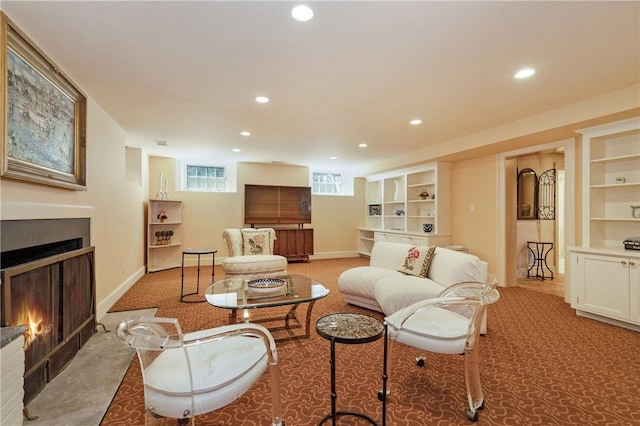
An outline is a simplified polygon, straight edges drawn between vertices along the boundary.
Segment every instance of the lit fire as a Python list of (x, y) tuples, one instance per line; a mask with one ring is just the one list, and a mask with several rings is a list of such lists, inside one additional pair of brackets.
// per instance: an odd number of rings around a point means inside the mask
[(51, 332), (52, 328), (51, 324), (45, 324), (42, 312), (32, 309), (24, 304), (16, 316), (16, 320), (15, 324), (23, 324), (27, 325), (27, 330), (25, 333), (25, 338), (24, 347), (25, 349), (39, 337), (48, 335)]

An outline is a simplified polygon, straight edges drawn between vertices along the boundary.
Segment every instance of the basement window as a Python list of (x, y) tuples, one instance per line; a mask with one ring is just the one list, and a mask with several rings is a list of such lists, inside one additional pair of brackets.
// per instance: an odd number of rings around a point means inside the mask
[(197, 164), (184, 162), (181, 172), (182, 189), (188, 191), (219, 192), (227, 192), (227, 171), (225, 166), (215, 165)]
[(321, 172), (317, 171), (312, 173), (312, 194), (333, 195), (342, 195), (342, 173), (338, 172)]

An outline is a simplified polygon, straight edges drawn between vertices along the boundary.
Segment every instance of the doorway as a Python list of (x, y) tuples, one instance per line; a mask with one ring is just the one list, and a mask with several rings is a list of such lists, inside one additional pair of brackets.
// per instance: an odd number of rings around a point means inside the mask
[[(564, 296), (565, 302), (570, 300), (569, 282), (565, 278), (565, 253), (567, 245), (573, 245), (575, 240), (574, 228), (565, 224), (565, 217), (575, 217), (575, 208), (574, 191), (568, 190), (573, 185), (575, 173), (575, 139), (566, 140), (501, 154), (499, 158), (499, 184), (502, 189), (499, 195), (499, 239), (498, 274), (502, 283), (509, 286), (521, 285), (537, 290)], [(547, 200), (543, 213), (524, 220), (518, 218), (518, 191), (517, 182), (518, 170), (533, 169), (538, 177), (549, 170), (553, 170), (554, 180), (554, 195), (552, 206)], [(547, 257), (548, 264), (554, 273), (554, 279), (541, 280), (534, 277), (527, 278), (527, 272), (532, 263), (532, 256), (527, 247), (527, 241), (543, 241), (553, 243), (553, 249)]]

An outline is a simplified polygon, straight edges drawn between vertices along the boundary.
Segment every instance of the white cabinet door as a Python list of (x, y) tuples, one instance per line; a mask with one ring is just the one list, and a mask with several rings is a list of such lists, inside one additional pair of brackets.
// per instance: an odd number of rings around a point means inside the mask
[(577, 304), (579, 309), (589, 312), (623, 320), (630, 320), (630, 300), (629, 259), (624, 257), (600, 255), (588, 253), (577, 255), (577, 283), (578, 297)]
[(630, 296), (630, 320), (636, 324), (640, 324), (640, 258), (631, 258), (629, 262)]

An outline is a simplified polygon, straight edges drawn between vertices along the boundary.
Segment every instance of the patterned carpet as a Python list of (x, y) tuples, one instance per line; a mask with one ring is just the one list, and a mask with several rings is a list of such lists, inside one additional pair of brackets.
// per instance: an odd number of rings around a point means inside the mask
[[(477, 425), (640, 425), (640, 334), (580, 317), (560, 297), (516, 287), (500, 287), (501, 299), (489, 308), (488, 333), (481, 338), (480, 357), (486, 409), (481, 412)], [(397, 343), (390, 356), (390, 381), (392, 390), (387, 407), (387, 425), (471, 425), (465, 416), (466, 400), (462, 356), (428, 354), (426, 367), (417, 367), (413, 359), (422, 353)], [(288, 426), (314, 425), (330, 410), (330, 386), (329, 341), (319, 337), (312, 326), (311, 338), (278, 343), (282, 392), (283, 417)], [(225, 324), (228, 312), (205, 303), (195, 304), (179, 303), (180, 269), (147, 274), (115, 304), (112, 311), (159, 307), (157, 316), (178, 317), (185, 332)], [(336, 345), (337, 408), (363, 412), (381, 421), (382, 411), (377, 392), (381, 385), (382, 340), (361, 345)], [(334, 312), (358, 312), (370, 314), (382, 319), (382, 315), (347, 305), (336, 288), (338, 275), (345, 269), (366, 264), (368, 259), (350, 258), (289, 264), (289, 272), (307, 275), (323, 283), (330, 291), (329, 295), (315, 304), (312, 317), (312, 325), (320, 316)], [(267, 373), (249, 391), (234, 403), (216, 412), (197, 418), (198, 425), (265, 425), (270, 424), (269, 379)], [(144, 425), (142, 386), (138, 362), (134, 359), (102, 422), (102, 425)], [(273, 317), (277, 310), (260, 309), (251, 311), (252, 318)], [(340, 425), (363, 425), (367, 423), (353, 417), (342, 417)], [(224, 272), (216, 265), (216, 278), (221, 279)], [(211, 273), (210, 267), (201, 270), (201, 277)], [(274, 336), (283, 336), (284, 331), (277, 331)], [(189, 268), (188, 274), (193, 274), (196, 268)]]

